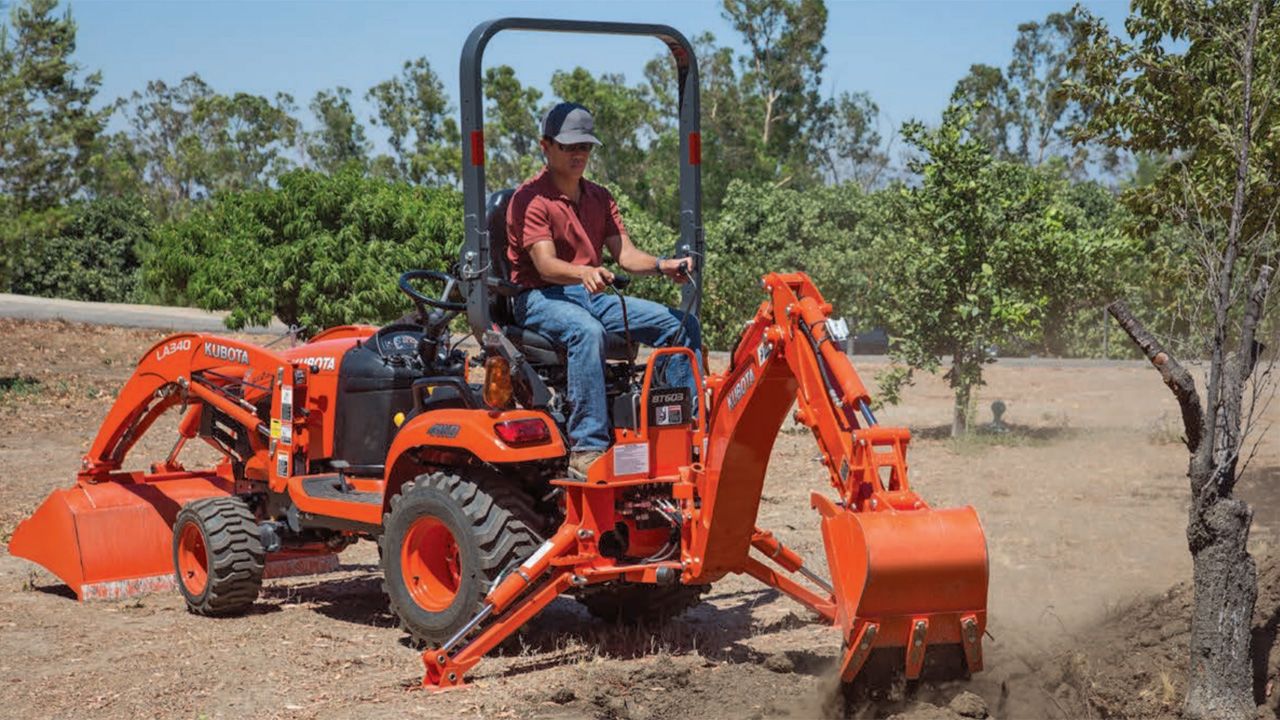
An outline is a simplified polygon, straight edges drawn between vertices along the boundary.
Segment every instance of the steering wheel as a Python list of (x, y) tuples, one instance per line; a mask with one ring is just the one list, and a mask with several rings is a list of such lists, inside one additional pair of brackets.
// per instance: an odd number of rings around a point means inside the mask
[[(457, 285), (457, 279), (447, 273), (442, 271), (417, 269), (405, 272), (400, 277), (398, 283), (400, 290), (404, 293), (417, 305), (426, 305), (441, 310), (453, 312), (461, 312), (467, 309), (466, 303), (446, 300), (453, 292)], [(445, 287), (439, 298), (432, 298), (421, 293), (411, 285), (411, 281), (424, 279), (434, 280), (445, 283)]]

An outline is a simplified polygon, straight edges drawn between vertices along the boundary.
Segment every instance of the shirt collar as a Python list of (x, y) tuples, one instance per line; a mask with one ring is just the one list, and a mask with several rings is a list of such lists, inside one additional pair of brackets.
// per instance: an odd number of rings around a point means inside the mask
[[(564, 200), (571, 203), (575, 202), (559, 189), (549, 169), (545, 167), (534, 181), (540, 184), (545, 194), (551, 197)], [(579, 202), (589, 193), (590, 186), (584, 178), (579, 178), (579, 185), (580, 191)]]

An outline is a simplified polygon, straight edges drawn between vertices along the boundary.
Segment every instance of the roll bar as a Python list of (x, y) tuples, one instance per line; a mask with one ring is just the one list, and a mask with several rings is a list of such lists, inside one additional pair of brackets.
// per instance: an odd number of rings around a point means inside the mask
[(490, 249), (486, 218), (485, 154), (483, 128), (482, 57), (489, 40), (501, 30), (515, 30), (646, 36), (656, 37), (668, 46), (677, 64), (679, 92), (680, 159), (679, 197), (680, 201), (679, 237), (675, 252), (687, 250), (692, 254), (694, 283), (683, 285), (684, 300), (695, 315), (700, 314), (704, 242), (701, 220), (701, 155), (699, 85), (696, 58), (691, 44), (680, 32), (666, 25), (633, 23), (521, 18), (503, 18), (482, 23), (473, 29), (462, 48), (460, 68), (462, 167), (465, 236), (460, 254), (459, 273), (467, 303), (468, 322), (473, 333), (479, 339), (492, 324), (490, 313)]

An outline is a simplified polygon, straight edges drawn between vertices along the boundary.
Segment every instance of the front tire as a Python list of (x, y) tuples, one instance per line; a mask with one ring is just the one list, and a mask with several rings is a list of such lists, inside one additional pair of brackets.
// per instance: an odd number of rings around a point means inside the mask
[(241, 614), (253, 604), (260, 592), (265, 561), (265, 554), (256, 520), (245, 502), (239, 497), (229, 496), (196, 500), (185, 505), (178, 514), (174, 522), (173, 556), (178, 588), (185, 598), (189, 612), (207, 616), (224, 616)]
[(384, 532), (378, 541), (384, 577), (383, 588), (388, 597), (391, 611), (416, 644), (438, 646), (454, 635), (483, 607), (483, 600), (500, 574), (527, 558), (541, 542), (524, 518), (531, 504), (520, 490), (500, 483), (482, 487), (469, 479), (453, 474), (436, 472), (422, 475), (405, 484), (390, 502), (390, 511), (384, 515)]

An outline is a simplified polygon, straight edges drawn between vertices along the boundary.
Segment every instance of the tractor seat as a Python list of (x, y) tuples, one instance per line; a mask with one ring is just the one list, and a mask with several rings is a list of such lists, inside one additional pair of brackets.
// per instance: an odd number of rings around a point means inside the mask
[[(490, 272), (506, 290), (496, 288), (491, 294), (490, 316), (502, 329), (504, 334), (526, 357), (533, 365), (567, 365), (567, 351), (564, 346), (539, 333), (516, 324), (511, 305), (514, 294), (519, 291), (510, 282), (510, 266), (507, 254), (508, 240), (506, 219), (509, 202), (514, 193), (512, 188), (491, 193), (487, 202), (486, 215), (490, 247)], [(613, 361), (630, 361), (635, 359), (634, 347), (629, 354), (625, 336), (614, 333), (605, 333), (605, 359)]]
[[(503, 325), (503, 333), (526, 357), (533, 365), (567, 365), (567, 349), (562, 345), (533, 330), (511, 324)], [(634, 360), (635, 353), (628, 353), (625, 337), (614, 333), (605, 333), (605, 359), (611, 361), (623, 361)]]

